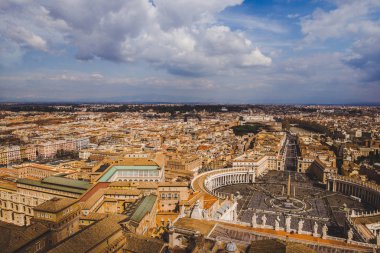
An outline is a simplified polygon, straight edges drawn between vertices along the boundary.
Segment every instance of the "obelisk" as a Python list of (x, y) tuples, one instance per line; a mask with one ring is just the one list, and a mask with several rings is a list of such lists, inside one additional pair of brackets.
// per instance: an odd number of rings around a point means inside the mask
[(289, 200), (291, 193), (291, 179), (290, 172), (288, 178), (287, 193), (287, 197)]

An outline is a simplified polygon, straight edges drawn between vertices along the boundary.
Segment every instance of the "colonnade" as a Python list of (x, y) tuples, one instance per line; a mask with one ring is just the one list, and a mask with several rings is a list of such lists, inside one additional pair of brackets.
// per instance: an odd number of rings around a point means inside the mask
[(344, 177), (342, 176), (333, 176), (327, 179), (327, 184), (326, 186), (327, 190), (334, 192), (340, 192), (346, 195), (353, 196), (359, 198), (364, 201), (372, 205), (377, 208), (380, 208), (380, 188), (367, 182), (362, 182), (362, 181)]
[(223, 186), (235, 184), (246, 183), (254, 183), (256, 174), (254, 170), (240, 169), (233, 169), (233, 172), (226, 168), (226, 171), (221, 171), (221, 172), (207, 177), (204, 182), (204, 185), (207, 190), (212, 193), (217, 189)]

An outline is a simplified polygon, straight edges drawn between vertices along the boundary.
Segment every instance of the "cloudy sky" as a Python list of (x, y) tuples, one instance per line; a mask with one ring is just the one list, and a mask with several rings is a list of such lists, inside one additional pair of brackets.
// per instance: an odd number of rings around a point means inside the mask
[(159, 102), (262, 103), (380, 103), (380, 0), (162, 0), (0, 0), (0, 101), (81, 101), (134, 102), (138, 101)]

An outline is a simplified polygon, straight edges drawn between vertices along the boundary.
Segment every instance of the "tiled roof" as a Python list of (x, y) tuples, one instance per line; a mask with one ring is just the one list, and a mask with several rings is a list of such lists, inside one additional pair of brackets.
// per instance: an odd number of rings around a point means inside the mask
[(253, 241), (248, 252), (251, 253), (270, 253), (274, 252), (279, 253), (315, 253), (316, 251), (304, 245), (296, 243), (288, 242), (283, 241), (274, 239), (267, 239), (269, 240), (265, 240)]
[(47, 201), (46, 201), (40, 205), (35, 207), (34, 210), (37, 211), (41, 211), (53, 213), (56, 213), (72, 205), (77, 201), (76, 199), (62, 198), (53, 198)]
[(85, 181), (70, 179), (69, 178), (50, 176), (52, 177), (49, 177), (42, 179), (42, 182), (47, 183), (58, 185), (71, 187), (74, 188), (86, 190), (90, 188), (91, 184), (89, 182)]
[(102, 182), (99, 182), (94, 185), (85, 193), (81, 196), (80, 201), (83, 202), (87, 200), (100, 189), (107, 188), (110, 183), (106, 182), (100, 183)]
[(123, 215), (115, 214), (95, 223), (87, 228), (77, 233), (65, 240), (49, 251), (49, 253), (63, 253), (74, 252), (78, 253), (87, 252), (94, 248), (97, 245), (105, 241), (109, 238), (114, 234), (121, 230), (119, 223), (127, 217)]
[(30, 242), (38, 238), (43, 235), (49, 231), (47, 227), (40, 223), (36, 223), (31, 225), (27, 227), (21, 227), (3, 222), (0, 221), (0, 253), (10, 253), (19, 250), (24, 246)]
[(131, 220), (139, 223), (147, 213), (151, 211), (154, 205), (157, 198), (157, 196), (153, 195), (147, 195), (149, 196), (145, 196), (136, 209), (131, 216), (130, 219)]
[(52, 184), (45, 181), (34, 180), (28, 179), (19, 179), (18, 178), (17, 183), (28, 185), (45, 188), (50, 189), (58, 190), (66, 192), (80, 194), (84, 193), (86, 189), (82, 189), (74, 188), (68, 185), (64, 185)]
[(110, 195), (125, 195), (130, 196), (128, 195), (137, 196), (141, 194), (141, 191), (136, 189), (107, 189), (107, 192), (106, 190), (105, 194)]
[(126, 242), (123, 248), (126, 252), (147, 253), (157, 253), (164, 252), (164, 251), (166, 247), (164, 243), (160, 240), (153, 238), (143, 236), (131, 233), (127, 233), (125, 234)]

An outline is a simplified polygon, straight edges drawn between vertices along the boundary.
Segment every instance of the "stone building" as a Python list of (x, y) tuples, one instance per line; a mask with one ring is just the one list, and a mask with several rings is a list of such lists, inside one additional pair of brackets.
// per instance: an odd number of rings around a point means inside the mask
[(80, 207), (77, 203), (77, 200), (66, 198), (57, 198), (55, 197), (34, 208), (34, 215), (33, 222), (40, 223), (46, 226), (50, 231), (49, 240), (48, 242), (50, 246), (55, 245), (59, 242), (65, 239), (75, 233), (79, 230), (79, 225)]
[(127, 217), (119, 214), (114, 214), (94, 223), (94, 224), (85, 229), (79, 231), (75, 234), (63, 241), (52, 247), (48, 252), (48, 253), (89, 252), (109, 252), (111, 253), (122, 252), (122, 249), (125, 244), (125, 238), (119, 222), (123, 221)]
[(76, 199), (92, 186), (87, 182), (58, 177), (48, 177), (41, 180), (18, 179), (16, 183), (7, 182), (0, 182), (0, 220), (22, 226), (31, 224), (31, 218), (34, 217), (34, 208), (42, 203), (55, 197), (65, 197), (73, 199)]
[(37, 223), (26, 227), (22, 227), (0, 221), (0, 236), (1, 234), (0, 243), (0, 251), (3, 253), (26, 253), (45, 252), (48, 246), (49, 229), (45, 226), (43, 224)]
[(133, 182), (141, 181), (142, 182), (159, 182), (164, 181), (164, 169), (160, 167), (157, 163), (152, 160), (143, 158), (128, 158), (116, 161), (107, 168), (97, 181), (100, 182), (128, 181)]

